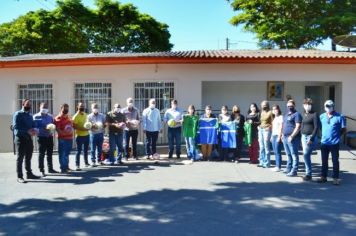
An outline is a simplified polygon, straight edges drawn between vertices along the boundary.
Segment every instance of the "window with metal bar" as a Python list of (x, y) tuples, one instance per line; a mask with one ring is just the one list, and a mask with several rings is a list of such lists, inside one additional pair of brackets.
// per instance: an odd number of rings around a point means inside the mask
[(94, 103), (94, 102), (98, 104), (101, 112), (105, 113), (111, 110), (111, 96), (112, 98), (111, 89), (111, 83), (75, 83), (74, 86), (74, 107), (76, 107), (79, 102), (83, 102), (85, 105), (87, 112), (90, 112), (90, 108), (92, 103)]
[(31, 113), (34, 114), (38, 112), (39, 110), (40, 103), (45, 102), (48, 104), (48, 108), (50, 113), (53, 113), (53, 91), (52, 84), (19, 84), (18, 87), (18, 109), (21, 109), (23, 99), (30, 99), (32, 103), (32, 108)]

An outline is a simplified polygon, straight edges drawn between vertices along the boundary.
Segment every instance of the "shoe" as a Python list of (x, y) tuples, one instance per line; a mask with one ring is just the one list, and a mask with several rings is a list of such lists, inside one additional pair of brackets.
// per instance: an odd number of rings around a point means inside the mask
[(147, 160), (151, 160), (152, 159), (151, 156), (148, 155), (146, 158)]
[(169, 154), (168, 159), (172, 159), (172, 155), (171, 157)]
[(316, 181), (319, 183), (326, 183), (327, 182), (327, 178), (325, 177), (321, 177)]
[(27, 181), (26, 181), (22, 178), (17, 178), (17, 182), (20, 183), (27, 183)]
[(124, 161), (123, 163), (120, 159), (118, 162), (117, 160), (117, 164), (120, 165), (124, 164)]
[(139, 160), (139, 158), (138, 157), (134, 157), (134, 160)]
[(128, 160), (129, 159), (125, 157), (121, 159), (123, 160), (121, 161), (127, 162)]
[(263, 165), (262, 164), (258, 164), (257, 167), (263, 167)]
[(37, 176), (32, 173), (28, 174), (27, 175), (27, 179), (39, 179), (42, 177), (38, 176)]
[(180, 159), (180, 155), (177, 155), (177, 159)]
[(91, 164), (90, 166), (87, 162), (87, 164), (85, 164), (85, 168), (87, 168), (91, 167)]
[(99, 161), (98, 164), (99, 165), (104, 165), (104, 162), (103, 161)]
[(53, 174), (58, 173), (59, 173), (59, 172), (53, 169), (49, 169), (48, 172), (49, 173)]
[(311, 181), (312, 180), (312, 176), (308, 175), (306, 175), (302, 177), (303, 181)]
[(41, 171), (41, 177), (46, 177), (46, 175), (44, 171)]
[(276, 168), (271, 169), (271, 171), (276, 172), (280, 172), (282, 170), (278, 167), (274, 167)]
[(340, 185), (340, 179), (334, 178), (333, 181), (333, 185)]
[(93, 168), (98, 166), (94, 163), (92, 163), (91, 166)]
[(63, 174), (68, 173), (68, 170), (62, 170), (59, 172)]
[(66, 172), (70, 172), (75, 171), (73, 169), (67, 168)]
[(285, 175), (288, 177), (293, 177), (297, 176), (297, 173), (289, 172), (289, 173)]
[(286, 169), (282, 172), (285, 174), (291, 173), (290, 172), (290, 170)]
[(81, 169), (78, 165), (75, 170), (76, 171), (81, 171)]

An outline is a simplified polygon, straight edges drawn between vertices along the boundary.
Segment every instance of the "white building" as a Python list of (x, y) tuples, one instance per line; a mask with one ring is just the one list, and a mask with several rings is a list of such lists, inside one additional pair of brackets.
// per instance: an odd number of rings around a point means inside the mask
[[(320, 112), (325, 99), (335, 100), (337, 110), (350, 117), (356, 117), (355, 101), (356, 85), (356, 53), (306, 50), (271, 50), (249, 51), (198, 51), (139, 53), (26, 55), (14, 57), (0, 57), (0, 131), (1, 135), (0, 152), (12, 150), (12, 137), (9, 128), (13, 113), (20, 108), (21, 100), (26, 97), (33, 101), (34, 111), (38, 110), (39, 103), (43, 101), (49, 102), (52, 113), (57, 114), (62, 103), (69, 103), (73, 115), (76, 102), (83, 101), (89, 104), (95, 101), (101, 103), (101, 109), (106, 111), (116, 102), (124, 106), (127, 97), (133, 97), (137, 107), (141, 109), (147, 105), (147, 100), (152, 97), (157, 98), (161, 109), (169, 105), (169, 99), (178, 98), (179, 106), (185, 109), (190, 104), (194, 104), (197, 109), (203, 109), (208, 104), (218, 111), (222, 105), (238, 105), (245, 114), (251, 102), (259, 103), (267, 98), (271, 104), (279, 104), (284, 110), (287, 96), (290, 96), (297, 101), (298, 110), (302, 110), (302, 100), (306, 97), (311, 97)], [(352, 122), (348, 122), (351, 127)]]

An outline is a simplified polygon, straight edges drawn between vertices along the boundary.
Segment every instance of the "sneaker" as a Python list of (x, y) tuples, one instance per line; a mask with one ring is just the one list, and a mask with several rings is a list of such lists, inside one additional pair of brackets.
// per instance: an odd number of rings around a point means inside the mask
[(91, 164), (90, 166), (87, 162), (87, 164), (85, 164), (86, 169), (87, 168), (91, 167)]
[(68, 170), (62, 170), (59, 172), (63, 174), (68, 173)]
[(41, 177), (46, 177), (46, 175), (44, 171), (41, 171)]
[(75, 170), (76, 171), (81, 171), (81, 169), (78, 165)]
[(293, 177), (297, 176), (297, 173), (289, 172), (289, 173), (285, 175), (288, 177)]
[(127, 162), (128, 160), (129, 159), (125, 157), (121, 159), (123, 160), (121, 161)]
[(262, 164), (258, 164), (257, 167), (263, 167), (263, 165)]
[(271, 169), (271, 171), (276, 172), (280, 172), (282, 170), (278, 167), (274, 167), (276, 168)]
[(306, 175), (302, 177), (303, 181), (311, 181), (312, 180), (312, 176), (308, 175)]
[(22, 178), (17, 178), (17, 182), (20, 183), (27, 183), (27, 181), (26, 181)]
[(181, 158), (180, 155), (177, 155), (177, 159), (180, 159)]
[(321, 177), (316, 181), (319, 183), (326, 183), (327, 182), (327, 178), (325, 177)]
[(59, 173), (59, 172), (53, 169), (49, 169), (48, 172), (49, 173), (53, 174), (58, 173)]
[(333, 181), (333, 185), (340, 185), (340, 179), (334, 178)]
[(97, 167), (96, 163), (92, 163), (91, 166), (92, 168)]
[(285, 174), (291, 173), (290, 172), (290, 170), (286, 169), (282, 172)]
[(146, 158), (147, 160), (151, 160), (152, 159), (150, 155), (149, 154)]
[(37, 176), (32, 173), (28, 174), (27, 175), (27, 179), (39, 179), (42, 177), (38, 176)]
[(124, 164), (124, 161), (123, 163), (120, 159), (118, 162), (117, 160), (117, 164), (120, 165)]

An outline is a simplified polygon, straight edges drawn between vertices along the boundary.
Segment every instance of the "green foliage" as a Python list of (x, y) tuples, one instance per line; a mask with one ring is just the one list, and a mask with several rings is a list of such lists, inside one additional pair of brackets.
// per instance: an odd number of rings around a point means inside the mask
[(244, 25), (245, 30), (256, 34), (260, 47), (265, 48), (297, 49), (302, 48), (313, 48), (320, 44), (323, 40), (343, 34), (347, 34), (356, 30), (356, 0), (260, 0), (231, 0), (231, 7), (238, 13), (229, 22), (234, 25)]
[(62, 0), (57, 2), (57, 6), (53, 11), (41, 10), (33, 12), (29, 12), (25, 15), (19, 17), (11, 22), (0, 25), (0, 56), (9, 56), (33, 53), (71, 53), (94, 52), (138, 52), (161, 51), (171, 50), (172, 46), (169, 41), (170, 35), (167, 25), (159, 22), (149, 15), (140, 13), (132, 4), (122, 4), (116, 1), (108, 0), (96, 0), (97, 9), (91, 9), (83, 5), (81, 0)]

